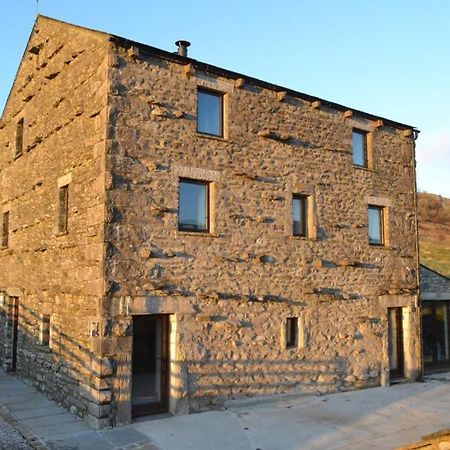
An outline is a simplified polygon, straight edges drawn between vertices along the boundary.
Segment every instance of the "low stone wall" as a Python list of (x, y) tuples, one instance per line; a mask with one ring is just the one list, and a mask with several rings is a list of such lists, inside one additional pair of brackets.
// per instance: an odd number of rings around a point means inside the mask
[(396, 450), (413, 450), (417, 449), (432, 450), (450, 450), (450, 429), (447, 429), (422, 437), (422, 440), (418, 443), (411, 445), (400, 447)]

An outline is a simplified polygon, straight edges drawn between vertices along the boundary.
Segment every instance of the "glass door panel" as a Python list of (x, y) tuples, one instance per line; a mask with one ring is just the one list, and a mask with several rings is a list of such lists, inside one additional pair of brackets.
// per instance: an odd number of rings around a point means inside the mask
[(424, 363), (432, 363), (434, 359), (434, 325), (433, 310), (431, 306), (422, 306), (422, 326)]
[(436, 306), (436, 351), (437, 361), (441, 362), (449, 360), (449, 341), (448, 318), (448, 310), (446, 304), (441, 304)]
[(446, 370), (450, 365), (450, 337), (449, 333), (450, 325), (450, 316), (449, 312), (450, 306), (450, 302), (446, 301), (424, 301), (422, 304), (422, 326), (423, 344), (424, 362), (427, 369), (437, 369), (441, 368)]

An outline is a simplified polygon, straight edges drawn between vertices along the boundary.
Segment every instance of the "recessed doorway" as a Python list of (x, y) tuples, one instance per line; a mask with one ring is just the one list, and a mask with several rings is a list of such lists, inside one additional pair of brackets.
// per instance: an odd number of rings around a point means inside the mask
[(170, 323), (168, 314), (162, 315), (139, 315), (133, 316), (133, 339), (132, 372), (132, 416), (135, 417), (152, 414), (167, 412), (168, 408), (169, 364), (169, 331)]
[(403, 328), (402, 307), (397, 307), (393, 308), (388, 308), (388, 347), (389, 359), (390, 379), (393, 380), (405, 377), (404, 376), (404, 356), (403, 333)]

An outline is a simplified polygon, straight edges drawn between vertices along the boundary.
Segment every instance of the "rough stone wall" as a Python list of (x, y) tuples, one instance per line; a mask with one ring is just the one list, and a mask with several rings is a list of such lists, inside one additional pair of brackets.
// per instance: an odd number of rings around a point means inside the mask
[[(171, 412), (208, 408), (230, 396), (302, 390), (327, 391), (380, 384), (387, 375), (387, 306), (403, 306), (407, 312), (411, 380), (417, 371), (417, 266), (413, 150), (412, 139), (399, 130), (239, 80), (233, 80), (196, 71), (191, 67), (107, 45), (108, 36), (40, 17), (30, 41), (0, 126), (0, 210), (10, 212), (10, 247), (0, 250), (0, 292), (20, 299), (18, 371), (50, 396), (100, 427), (130, 421), (130, 375), (133, 314), (171, 313)], [(209, 235), (177, 231), (178, 181), (183, 176), (211, 181), (213, 186), (212, 231)], [(196, 132), (196, 86), (210, 87), (225, 93), (226, 127), (224, 139), (209, 138)], [(310, 195), (311, 235), (308, 239), (291, 237), (291, 200), (293, 192)], [(358, 169), (352, 166), (351, 133), (353, 126), (372, 131), (373, 170)], [(367, 242), (367, 204), (378, 204), (387, 207), (387, 247), (370, 247)], [(58, 186), (69, 182), (69, 234), (58, 235)], [(298, 317), (302, 344), (292, 350), (284, 347), (284, 329), (286, 317)], [(25, 154), (13, 160), (16, 123), (23, 117), (25, 122)], [(51, 315), (51, 346), (38, 345), (41, 314)], [(7, 308), (0, 321), (0, 338), (8, 336)]]
[(425, 266), (421, 265), (420, 268), (420, 294), (422, 300), (450, 300), (450, 279), (430, 269)]
[[(0, 249), (0, 290), (6, 297), (17, 296), (20, 302), (19, 314), (18, 373), (54, 399), (87, 418), (97, 409), (100, 380), (96, 371), (98, 362), (92, 352), (89, 333), (90, 321), (99, 320), (101, 300), (103, 296), (104, 210), (104, 147), (106, 128), (107, 40), (105, 36), (45, 18), (39, 17), (32, 33), (1, 121), (0, 137), (0, 212), (10, 211), (9, 247)], [(69, 183), (68, 234), (58, 234), (58, 186), (62, 183)], [(39, 345), (41, 314), (50, 315), (51, 333), (51, 346)], [(24, 150), (21, 156), (14, 160), (16, 124), (20, 118), (24, 119)], [(7, 346), (11, 337), (7, 330), (10, 315), (6, 306), (0, 321), (0, 337)]]
[[(109, 292), (104, 311), (114, 325), (107, 333), (103, 355), (117, 361), (114, 395), (128, 409), (132, 315), (143, 313), (173, 313), (177, 331), (172, 356), (172, 389), (179, 408), (199, 409), (232, 395), (273, 393), (295, 389), (334, 390), (379, 384), (387, 370), (387, 306), (404, 306), (410, 309), (411, 373), (419, 367), (417, 351), (418, 313), (416, 309), (417, 277), (413, 148), (412, 140), (398, 130), (302, 100), (238, 80), (232, 80), (202, 73), (183, 65), (119, 48), (110, 72), (107, 199), (109, 215), (106, 229), (107, 255), (105, 270)], [(213, 232), (209, 235), (177, 231), (178, 183), (180, 175), (213, 181)], [(225, 93), (226, 127), (224, 139), (207, 137), (196, 132), (196, 91), (199, 84)], [(292, 192), (312, 195), (315, 236), (307, 239), (291, 237), (290, 217)], [(367, 205), (377, 203), (387, 207), (388, 246), (380, 248), (367, 245)], [(352, 126), (372, 131), (374, 170), (358, 169), (352, 165)], [(282, 336), (286, 316), (301, 318), (304, 346), (286, 351)], [(117, 422), (128, 420), (126, 411), (115, 411)]]

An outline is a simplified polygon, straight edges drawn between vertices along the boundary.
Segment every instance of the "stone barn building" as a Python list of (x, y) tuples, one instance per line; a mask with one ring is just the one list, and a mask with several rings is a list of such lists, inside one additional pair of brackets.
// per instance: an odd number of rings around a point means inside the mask
[(421, 371), (414, 144), (415, 128), (191, 59), (186, 55), (188, 43), (179, 40), (176, 54), (125, 39), (39, 16), (33, 29), (0, 123), (0, 220), (2, 235), (0, 254), (0, 365), (20, 376), (97, 427), (130, 423), (133, 416), (164, 411), (179, 414), (220, 406), (226, 398), (287, 392), (327, 392), (389, 384), (395, 380), (416, 380)]
[(429, 373), (450, 370), (450, 279), (426, 266), (421, 264), (420, 267), (420, 294), (422, 318), (423, 354), (425, 373)]

